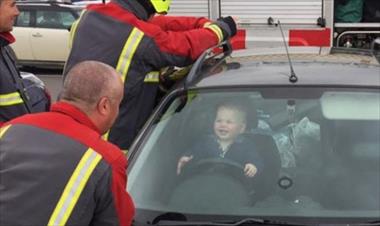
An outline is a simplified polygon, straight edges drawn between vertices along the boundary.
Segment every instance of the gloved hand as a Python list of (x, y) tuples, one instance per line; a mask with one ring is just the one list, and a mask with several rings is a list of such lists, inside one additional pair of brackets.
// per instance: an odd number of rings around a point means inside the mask
[(181, 80), (186, 77), (190, 70), (192, 65), (190, 65), (182, 68), (168, 67), (161, 70), (160, 73), (159, 79), (160, 79), (159, 87), (161, 90), (162, 91), (166, 92), (177, 82)]
[(231, 16), (226, 16), (228, 17), (222, 17), (216, 20), (218, 21), (214, 22), (220, 27), (223, 33), (223, 40), (226, 40), (236, 35), (237, 31), (237, 29), (236, 24), (234, 20)]

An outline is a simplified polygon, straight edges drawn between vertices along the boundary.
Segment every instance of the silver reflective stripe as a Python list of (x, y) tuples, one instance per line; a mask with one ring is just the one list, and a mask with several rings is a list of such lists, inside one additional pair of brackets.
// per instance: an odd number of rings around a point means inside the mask
[(8, 106), (15, 105), (23, 103), (23, 100), (18, 92), (12, 92), (14, 93), (4, 94), (0, 95), (0, 106)]
[(82, 192), (89, 178), (97, 165), (102, 158), (103, 157), (90, 148), (89, 148), (83, 156), (77, 166), (67, 184), (52, 214), (48, 223), (48, 226), (61, 226), (66, 224), (76, 204), (79, 199)]
[(122, 76), (123, 83), (124, 82), (125, 82), (128, 71), (136, 50), (143, 37), (144, 33), (137, 28), (135, 26), (132, 31), (127, 40), (123, 48), (121, 55), (120, 55), (116, 69)]

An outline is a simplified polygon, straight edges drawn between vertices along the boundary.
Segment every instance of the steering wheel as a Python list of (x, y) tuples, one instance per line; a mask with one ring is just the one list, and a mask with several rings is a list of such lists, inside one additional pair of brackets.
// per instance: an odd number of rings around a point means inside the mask
[(187, 210), (203, 208), (206, 209), (225, 208), (231, 210), (231, 208), (242, 206), (249, 206), (252, 202), (250, 193), (252, 189), (249, 182), (253, 179), (244, 176), (244, 168), (239, 164), (231, 160), (219, 158), (208, 158), (193, 162), (191, 161), (185, 165), (180, 176), (180, 180), (173, 192), (170, 201), (173, 206), (182, 210)]
[(243, 166), (236, 162), (225, 158), (214, 157), (216, 158), (207, 158), (196, 161), (193, 160), (187, 163), (183, 168), (183, 173), (184, 177), (194, 175), (201, 173), (221, 173), (241, 179), (244, 179), (244, 170)]

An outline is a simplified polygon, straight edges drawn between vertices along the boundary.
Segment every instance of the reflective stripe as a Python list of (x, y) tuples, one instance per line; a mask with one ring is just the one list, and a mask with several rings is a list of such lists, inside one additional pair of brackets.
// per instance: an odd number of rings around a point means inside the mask
[(222, 42), (223, 40), (223, 33), (219, 26), (215, 24), (212, 24), (205, 27), (213, 31), (216, 35), (218, 39), (218, 43)]
[(70, 33), (69, 48), (70, 50), (72, 47), (72, 45), (75, 34), (79, 20), (78, 20), (74, 22), (71, 27)]
[(102, 136), (103, 140), (108, 140), (109, 136), (110, 130), (109, 130)]
[(144, 82), (149, 83), (158, 83), (159, 81), (159, 76), (160, 72), (158, 71), (151, 71), (153, 72), (149, 72), (145, 77)]
[(211, 22), (208, 22), (204, 23), (203, 27), (206, 27), (212, 24)]
[(7, 126), (0, 128), (0, 140), (2, 138), (5, 133), (11, 126), (12, 125), (7, 125)]
[(72, 25), (70, 30), (70, 34), (69, 47), (71, 50), (72, 45), (75, 35), (76, 30), (80, 20), (81, 20), (82, 16), (86, 10), (83, 10), (80, 15), (80, 16)]
[(143, 37), (144, 33), (137, 28), (135, 26), (132, 31), (123, 48), (121, 55), (120, 55), (116, 69), (122, 76), (122, 78), (123, 82), (125, 82), (126, 78), (132, 59), (137, 48)]
[(13, 105), (20, 104), (24, 102), (20, 95), (21, 94), (17, 92), (13, 92), (15, 93), (12, 93), (0, 95), (0, 106), (8, 106)]
[(82, 192), (89, 178), (97, 165), (102, 158), (103, 157), (90, 148), (89, 148), (83, 156), (73, 173), (66, 186), (52, 214), (48, 223), (49, 226), (61, 226), (66, 224), (76, 204), (79, 199)]

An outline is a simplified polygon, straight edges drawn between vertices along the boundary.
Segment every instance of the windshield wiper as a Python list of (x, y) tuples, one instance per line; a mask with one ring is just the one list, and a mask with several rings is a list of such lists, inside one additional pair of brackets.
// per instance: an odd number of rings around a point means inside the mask
[(246, 226), (265, 225), (273, 225), (290, 226), (288, 225), (297, 226), (301, 226), (304, 224), (288, 223), (289, 222), (275, 221), (270, 220), (255, 218), (246, 218), (244, 219), (232, 222), (222, 222), (200, 221), (177, 221), (163, 220), (158, 222), (154, 225), (167, 226)]
[(345, 225), (354, 226), (380, 226), (380, 220), (375, 220), (377, 221), (372, 221), (359, 223), (347, 224)]

